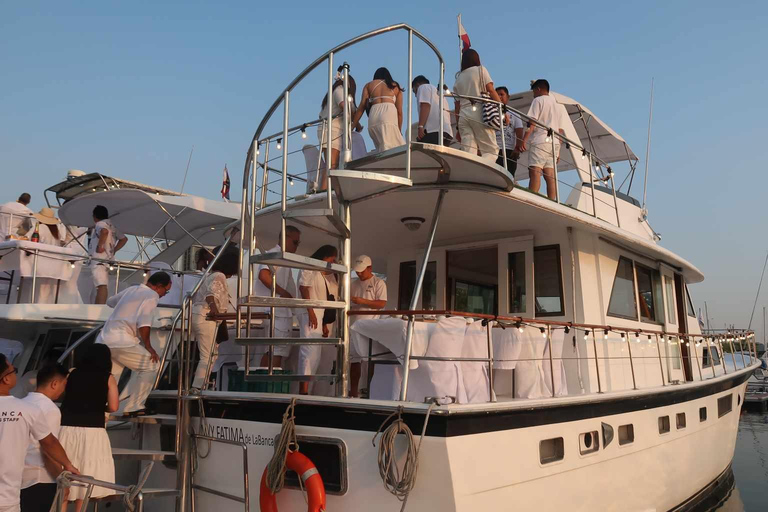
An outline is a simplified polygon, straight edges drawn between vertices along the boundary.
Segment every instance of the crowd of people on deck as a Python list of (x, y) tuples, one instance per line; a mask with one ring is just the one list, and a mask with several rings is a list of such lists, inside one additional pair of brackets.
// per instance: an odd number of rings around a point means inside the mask
[[(487, 68), (481, 64), (477, 50), (467, 49), (462, 54), (461, 65), (452, 90), (446, 89), (445, 99), (454, 97), (454, 111), (443, 106), (443, 145), (456, 147), (503, 167), (506, 161), (508, 171), (514, 176), (521, 153), (529, 152), (528, 164), (530, 180), (529, 189), (538, 193), (543, 176), (550, 200), (555, 198), (554, 170), (560, 155), (559, 137), (548, 138), (548, 127), (561, 135), (565, 135), (564, 128), (570, 121), (564, 106), (558, 103), (551, 94), (548, 80), (540, 79), (531, 82), (534, 99), (526, 116), (537, 123), (524, 122), (520, 115), (510, 109), (504, 109), (501, 131), (493, 128), (484, 120), (484, 102), (475, 98), (483, 98), (507, 105), (510, 99), (507, 86), (496, 86)], [(348, 75), (348, 95), (346, 99), (351, 130), (362, 131), (364, 127), (360, 122), (365, 113), (368, 117), (368, 133), (375, 147), (374, 152), (379, 153), (406, 144), (403, 135), (403, 87), (394, 80), (388, 68), (382, 67), (376, 70), (371, 81), (362, 88), (359, 106), (356, 102), (357, 87), (353, 75)], [(415, 141), (438, 145), (440, 120), (439, 92), (423, 74), (412, 80), (418, 118)], [(345, 105), (343, 71), (341, 66), (332, 87), (330, 135), (331, 143), (331, 169), (338, 168), (344, 133), (343, 114)], [(328, 94), (321, 103), (320, 118), (323, 122), (318, 127), (319, 150), (325, 154), (328, 142)], [(326, 187), (326, 174), (322, 164), (319, 191)]]

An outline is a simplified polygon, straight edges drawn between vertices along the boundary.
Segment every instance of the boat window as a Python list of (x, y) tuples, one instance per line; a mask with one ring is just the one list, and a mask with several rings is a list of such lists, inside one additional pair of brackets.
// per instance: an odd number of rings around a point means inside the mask
[(536, 306), (535, 316), (539, 317), (546, 316), (558, 316), (564, 314), (564, 306), (559, 245), (534, 247), (534, 286)]
[(560, 437), (540, 441), (540, 460), (541, 464), (545, 464), (561, 460), (564, 458), (564, 442), (562, 437)]
[[(702, 353), (702, 366), (707, 367), (719, 365), (721, 364), (720, 361), (719, 352), (716, 346), (712, 346), (708, 347), (704, 347)], [(711, 354), (711, 360), (709, 359)]]
[(674, 289), (674, 279), (669, 276), (664, 276), (664, 281), (666, 289), (667, 309), (667, 321), (671, 324), (676, 324), (676, 303)]
[(694, 307), (688, 287), (686, 286), (686, 293), (688, 304), (688, 309), (687, 313), (689, 317), (696, 318), (696, 313)]
[(653, 322), (664, 322), (661, 300), (662, 296), (659, 272), (636, 263), (639, 308), (641, 319)]
[(464, 312), (482, 314), (497, 314), (498, 274), (498, 247), (490, 247), (452, 251), (447, 252), (447, 288), (450, 292), (449, 297), (449, 309)]
[(663, 434), (671, 432), (670, 431), (670, 420), (669, 416), (663, 416), (658, 418), (658, 424), (659, 434)]
[(525, 257), (525, 252), (508, 253), (508, 276), (509, 280), (508, 284), (509, 292), (509, 311), (513, 313), (526, 313), (526, 301), (527, 295), (526, 290)]
[(699, 410), (699, 414), (700, 422), (703, 422), (707, 420), (707, 407), (701, 407)]
[(612, 316), (637, 320), (637, 309), (635, 297), (635, 290), (633, 270), (633, 265), (632, 261), (624, 257), (620, 257), (609, 304), (608, 311), (608, 315)]
[(717, 399), (718, 409), (718, 418), (719, 418), (732, 411), (732, 393)]
[(619, 438), (619, 445), (623, 445), (630, 444), (634, 442), (634, 431), (633, 424), (628, 424), (619, 426), (618, 432)]
[(684, 429), (686, 426), (686, 417), (685, 413), (677, 413), (676, 418), (676, 427), (679, 431), (679, 429)]
[[(403, 310), (409, 310), (414, 287), (416, 283), (417, 273), (416, 261), (400, 262), (399, 284), (398, 291), (398, 309)], [(422, 288), (422, 304), (421, 308), (425, 310), (436, 309), (437, 285), (437, 265), (435, 261), (430, 261), (427, 266)]]
[(584, 455), (598, 451), (599, 447), (599, 436), (597, 431), (593, 431), (580, 434), (579, 439), (580, 454)]

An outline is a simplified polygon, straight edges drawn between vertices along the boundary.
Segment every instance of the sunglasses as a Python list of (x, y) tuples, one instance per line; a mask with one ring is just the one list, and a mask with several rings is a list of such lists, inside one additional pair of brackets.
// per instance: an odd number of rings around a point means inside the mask
[(4, 378), (7, 376), (9, 376), (18, 373), (18, 369), (16, 368), (14, 368), (1, 376), (0, 379)]

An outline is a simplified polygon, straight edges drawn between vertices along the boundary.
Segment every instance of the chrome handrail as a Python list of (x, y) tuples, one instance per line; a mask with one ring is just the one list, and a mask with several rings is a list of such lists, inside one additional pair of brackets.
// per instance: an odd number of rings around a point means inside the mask
[(72, 352), (90, 336), (99, 330), (103, 328), (103, 323), (95, 327), (83, 335), (70, 346), (64, 352), (57, 361), (59, 363), (63, 363)]

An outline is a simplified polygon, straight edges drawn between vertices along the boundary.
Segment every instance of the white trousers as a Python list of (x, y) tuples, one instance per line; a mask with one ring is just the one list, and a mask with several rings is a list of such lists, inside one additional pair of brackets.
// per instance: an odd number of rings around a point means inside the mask
[(191, 320), (191, 327), (193, 335), (197, 341), (199, 353), (199, 361), (194, 376), (192, 387), (198, 388), (202, 388), (210, 364), (211, 368), (216, 360), (218, 353), (217, 346), (215, 342), (215, 338), (217, 330), (218, 322), (206, 319), (205, 315), (193, 314)]
[(461, 138), (461, 142), (462, 150), (476, 155), (479, 149), (481, 159), (495, 162), (498, 157), (498, 145), (496, 141), (495, 131), (482, 122), (482, 109), (478, 108), (477, 112), (473, 112), (469, 109), (462, 109), (458, 124), (458, 128)]
[(126, 413), (143, 409), (147, 398), (152, 389), (159, 367), (157, 363), (152, 362), (148, 351), (142, 345), (138, 344), (130, 347), (120, 348), (111, 348), (112, 362), (112, 374), (118, 383), (124, 368), (128, 368), (134, 373), (120, 396), (120, 411)]
[[(301, 345), (299, 348), (297, 374), (302, 375), (311, 375), (316, 374), (319, 366), (322, 354), (322, 345)], [(308, 314), (303, 314), (298, 317), (299, 321), (301, 338), (318, 338), (322, 337), (322, 328), (320, 324), (322, 321), (322, 314), (318, 321), (318, 326), (312, 330), (309, 324), (309, 318)]]

